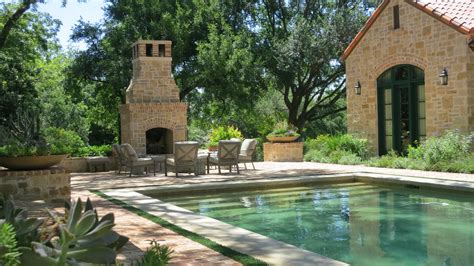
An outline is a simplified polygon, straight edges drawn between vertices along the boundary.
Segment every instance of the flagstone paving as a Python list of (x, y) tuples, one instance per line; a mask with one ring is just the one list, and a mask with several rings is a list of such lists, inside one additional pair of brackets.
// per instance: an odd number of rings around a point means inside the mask
[[(239, 263), (216, 252), (202, 245), (192, 241), (163, 227), (124, 209), (90, 192), (93, 189), (97, 190), (123, 188), (141, 188), (149, 186), (157, 186), (181, 184), (196, 184), (200, 183), (275, 179), (292, 176), (304, 176), (343, 173), (373, 173), (408, 176), (433, 179), (445, 181), (455, 181), (474, 182), (474, 174), (462, 174), (431, 172), (412, 170), (377, 168), (361, 166), (350, 166), (330, 164), (310, 163), (283, 163), (261, 162), (255, 164), (257, 170), (243, 170), (240, 175), (224, 171), (222, 175), (218, 175), (216, 170), (211, 170), (211, 174), (197, 176), (182, 174), (177, 178), (172, 174), (167, 177), (162, 173), (153, 174), (146, 176), (134, 176), (130, 177), (126, 174), (117, 175), (113, 172), (89, 173), (74, 173), (71, 178), (72, 190), (72, 199), (79, 197), (83, 199), (90, 197), (98, 211), (100, 216), (112, 211), (116, 218), (116, 231), (130, 238), (129, 244), (125, 246), (117, 258), (126, 264), (131, 264), (137, 261), (149, 245), (150, 240), (155, 239), (161, 244), (167, 245), (174, 250), (171, 263), (175, 265), (240, 265)], [(46, 204), (36, 202), (33, 208), (31, 203), (19, 202), (19, 205), (26, 205), (38, 215), (43, 215), (37, 210)]]

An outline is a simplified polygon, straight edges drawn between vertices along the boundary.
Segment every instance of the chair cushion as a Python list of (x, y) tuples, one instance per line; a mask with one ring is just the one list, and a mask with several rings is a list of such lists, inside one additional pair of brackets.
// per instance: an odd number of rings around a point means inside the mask
[(143, 166), (154, 165), (154, 163), (155, 163), (153, 159), (149, 158), (139, 158), (135, 161), (133, 161), (133, 166)]
[(136, 152), (130, 144), (126, 143), (122, 145), (125, 154), (129, 159), (133, 161), (137, 161), (138, 160), (138, 156)]
[(175, 161), (174, 158), (167, 158), (166, 160), (166, 164), (171, 165), (175, 165)]
[(254, 139), (245, 139), (242, 143), (240, 154), (240, 156), (251, 156), (253, 153), (256, 147), (257, 141)]

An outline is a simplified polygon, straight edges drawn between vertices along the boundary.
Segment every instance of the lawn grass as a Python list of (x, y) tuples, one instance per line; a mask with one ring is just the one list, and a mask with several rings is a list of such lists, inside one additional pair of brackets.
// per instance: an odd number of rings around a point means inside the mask
[(102, 192), (98, 190), (89, 190), (93, 193), (129, 211), (147, 219), (168, 229), (193, 241), (201, 244), (219, 253), (245, 265), (268, 265), (268, 264), (251, 256), (244, 254), (229, 248), (221, 245), (209, 239), (195, 233), (189, 231), (171, 223), (157, 216), (148, 213), (142, 210), (132, 206), (124, 202), (107, 195)]

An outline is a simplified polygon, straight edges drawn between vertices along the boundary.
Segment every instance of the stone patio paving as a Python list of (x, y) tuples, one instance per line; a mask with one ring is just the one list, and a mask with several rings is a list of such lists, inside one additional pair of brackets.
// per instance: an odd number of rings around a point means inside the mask
[[(135, 176), (129, 177), (125, 174), (118, 175), (113, 172), (91, 173), (73, 173), (71, 178), (72, 188), (72, 199), (79, 197), (84, 199), (90, 197), (101, 216), (109, 212), (114, 212), (116, 219), (116, 231), (131, 238), (118, 257), (118, 259), (128, 264), (135, 262), (149, 245), (150, 240), (155, 239), (162, 244), (166, 244), (174, 250), (171, 263), (175, 265), (238, 265), (240, 264), (202, 245), (188, 239), (124, 209), (90, 192), (89, 189), (140, 188), (151, 186), (157, 186), (181, 184), (192, 184), (216, 182), (275, 179), (292, 176), (304, 176), (343, 173), (373, 173), (419, 177), (439, 180), (454, 181), (474, 182), (474, 174), (462, 174), (431, 172), (412, 170), (377, 168), (361, 166), (350, 166), (314, 163), (283, 163), (261, 162), (255, 164), (257, 170), (243, 170), (240, 175), (224, 171), (222, 175), (218, 175), (216, 170), (211, 170), (211, 174), (198, 176), (182, 174), (177, 178), (172, 174), (167, 177), (162, 173), (152, 174), (148, 176)], [(44, 205), (40, 204), (33, 209)]]

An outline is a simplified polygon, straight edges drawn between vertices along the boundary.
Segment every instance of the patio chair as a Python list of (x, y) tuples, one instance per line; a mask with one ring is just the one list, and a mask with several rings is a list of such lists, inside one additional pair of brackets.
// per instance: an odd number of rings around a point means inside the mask
[(112, 144), (112, 148), (113, 156), (114, 157), (117, 168), (117, 173), (120, 174), (123, 167), (126, 167), (127, 165), (126, 159), (124, 154), (119, 144)]
[(151, 158), (139, 158), (139, 157), (136, 152), (131, 145), (126, 143), (121, 145), (121, 148), (124, 155), (125, 161), (125, 166), (130, 169), (130, 173), (129, 176), (131, 177), (133, 170), (133, 169), (140, 168), (144, 168), (147, 174), (149, 173), (149, 167), (153, 167), (153, 172), (155, 177), (156, 173), (155, 166), (155, 161)]
[(209, 160), (210, 163), (218, 166), (219, 175), (221, 172), (221, 166), (229, 166), (229, 172), (232, 172), (232, 167), (236, 165), (237, 173), (240, 174), (239, 168), (238, 166), (240, 149), (241, 147), (241, 142), (233, 140), (220, 140), (218, 150), (217, 157), (210, 157)]
[(246, 163), (251, 163), (255, 171), (255, 167), (253, 161), (254, 156), (256, 149), (257, 144), (257, 140), (255, 139), (244, 139), (244, 140), (241, 147), (239, 157), (239, 163), (244, 163), (244, 166), (246, 170), (247, 168)]
[(167, 176), (168, 166), (172, 166), (177, 178), (179, 172), (183, 171), (194, 172), (195, 177), (198, 175), (197, 168), (197, 161), (198, 163), (197, 157), (199, 145), (198, 141), (183, 141), (181, 142), (175, 142), (174, 147), (174, 154), (173, 158), (167, 158), (165, 164), (165, 176)]

